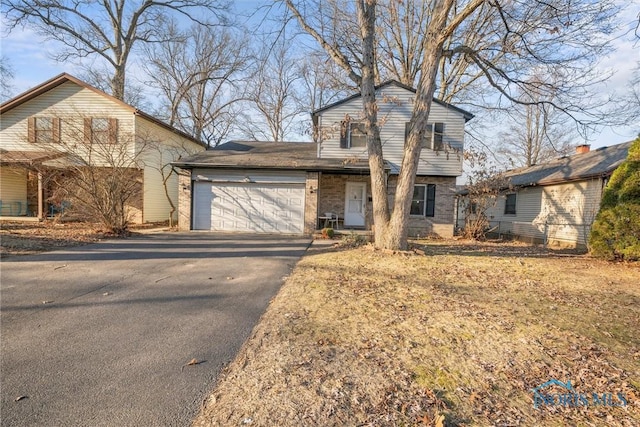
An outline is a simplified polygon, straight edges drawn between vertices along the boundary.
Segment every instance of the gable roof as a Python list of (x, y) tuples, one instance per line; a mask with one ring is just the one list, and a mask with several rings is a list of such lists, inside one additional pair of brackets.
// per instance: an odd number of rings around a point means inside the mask
[(354, 159), (317, 159), (317, 145), (309, 142), (277, 142), (251, 141), (230, 141), (213, 149), (201, 152), (172, 163), (172, 165), (186, 169), (215, 167), (220, 168), (295, 170), (315, 171), (368, 172), (369, 168), (368, 160)]
[[(316, 116), (320, 113), (355, 99), (361, 97), (360, 92), (353, 95), (318, 109), (311, 113), (312, 117)], [(473, 114), (453, 105), (440, 100), (434, 97), (432, 101), (448, 109), (454, 110), (464, 116), (466, 122), (470, 120), (475, 116)], [(416, 93), (416, 89), (401, 83), (396, 80), (388, 80), (375, 87), (376, 92), (377, 91), (391, 85), (393, 85), (411, 92)]]
[(505, 177), (509, 178), (511, 185), (516, 186), (523, 186), (546, 185), (583, 180), (591, 178), (609, 176), (627, 157), (632, 141), (624, 143), (597, 149), (584, 153), (559, 158), (544, 164), (510, 170), (505, 173)]
[(164, 128), (206, 148), (206, 144), (196, 139), (192, 136), (126, 103), (110, 95), (67, 73), (63, 73), (5, 102), (0, 105), (0, 114), (3, 114), (65, 83), (70, 82), (106, 98), (135, 115), (142, 117)]

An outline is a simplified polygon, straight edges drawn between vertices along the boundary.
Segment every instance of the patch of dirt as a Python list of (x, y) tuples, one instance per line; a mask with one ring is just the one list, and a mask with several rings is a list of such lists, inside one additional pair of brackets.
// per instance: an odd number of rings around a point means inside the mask
[(48, 220), (40, 222), (0, 222), (0, 255), (4, 258), (8, 256), (32, 254), (67, 247), (91, 243), (107, 237), (114, 236), (104, 231), (99, 224), (83, 222), (60, 222)]
[[(602, 426), (627, 426), (640, 425), (640, 264), (614, 264), (525, 245), (440, 241), (432, 243), (418, 242), (415, 248), (418, 252), (388, 253), (365, 247), (310, 251), (296, 267), (237, 357), (225, 371), (195, 422), (193, 426), (344, 426), (589, 425)], [(540, 405), (535, 409), (534, 389), (552, 379), (571, 383), (574, 392), (589, 397), (611, 393), (611, 405)], [(559, 396), (567, 391), (552, 385), (547, 392)], [(627, 406), (621, 406), (618, 393), (626, 399)]]

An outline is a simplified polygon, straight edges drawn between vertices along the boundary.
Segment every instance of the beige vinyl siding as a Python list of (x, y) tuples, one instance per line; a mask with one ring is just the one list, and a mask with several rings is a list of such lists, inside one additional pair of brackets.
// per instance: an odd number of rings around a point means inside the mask
[(597, 178), (592, 180), (552, 185), (541, 187), (527, 187), (517, 191), (516, 215), (505, 215), (504, 211), (506, 196), (501, 194), (495, 207), (489, 210), (488, 213), (492, 226), (496, 226), (501, 234), (510, 234), (536, 241), (573, 245), (586, 245), (591, 226), (599, 209), (602, 189), (602, 180)]
[[(0, 127), (0, 147), (7, 150), (28, 151), (57, 150), (66, 151), (65, 147), (70, 147), (77, 141), (77, 146), (81, 146), (84, 140), (84, 118), (96, 117), (113, 118), (117, 119), (118, 133), (118, 144), (128, 144), (133, 140), (134, 128), (134, 123), (132, 110), (88, 89), (79, 86), (72, 82), (66, 82), (15, 108), (3, 114)], [(37, 143), (30, 143), (27, 138), (29, 117), (57, 117), (61, 119), (61, 137), (64, 141), (61, 145), (49, 144), (45, 147)], [(81, 154), (80, 149), (76, 148), (76, 153)], [(133, 151), (133, 143), (129, 146)]]
[(25, 215), (27, 208), (27, 171), (24, 169), (1, 166), (0, 169), (0, 203), (1, 205), (0, 216), (12, 216)]
[[(378, 116), (385, 159), (391, 164), (392, 173), (397, 173), (402, 162), (405, 136), (405, 124), (410, 120), (413, 107), (414, 92), (390, 84), (377, 92), (379, 111)], [(462, 169), (462, 156), (465, 120), (462, 114), (433, 101), (429, 119), (429, 123), (443, 122), (445, 126), (444, 133), (444, 145), (448, 148), (448, 152), (441, 151), (437, 152), (426, 148), (422, 150), (418, 171), (418, 175), (460, 176)], [(347, 149), (340, 148), (340, 124), (348, 114), (352, 120), (362, 119), (362, 98), (356, 98), (321, 113), (320, 122), (322, 141), (320, 151), (320, 158), (354, 158), (367, 159), (367, 149), (363, 147)]]
[(153, 222), (170, 220), (171, 205), (166, 195), (163, 180), (163, 175), (169, 178), (166, 184), (169, 195), (176, 209), (172, 219), (177, 221), (178, 215), (178, 179), (176, 172), (172, 173), (170, 163), (188, 155), (203, 151), (205, 148), (140, 116), (136, 116), (136, 150), (140, 153), (143, 160), (144, 171), (143, 222)]

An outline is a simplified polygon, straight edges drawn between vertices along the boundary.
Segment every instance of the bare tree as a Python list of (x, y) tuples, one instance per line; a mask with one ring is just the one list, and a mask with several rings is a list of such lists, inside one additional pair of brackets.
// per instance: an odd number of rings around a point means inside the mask
[[(344, 84), (344, 77), (340, 75), (341, 70), (322, 52), (311, 52), (300, 60), (299, 70), (301, 77), (301, 83), (300, 110), (311, 112), (347, 96), (353, 93), (356, 88)], [(317, 133), (318, 129), (313, 126), (309, 119), (301, 123), (301, 133), (311, 135), (314, 142), (318, 142), (319, 136)]]
[(0, 100), (4, 101), (5, 100), (11, 98), (12, 88), (12, 81), (14, 77), (14, 71), (12, 66), (7, 57), (3, 56), (0, 59)]
[[(371, 174), (376, 246), (391, 248), (405, 248), (407, 244), (408, 218), (420, 151), (420, 142), (425, 132), (432, 99), (435, 94), (443, 58), (462, 57), (480, 71), (487, 84), (498, 94), (498, 105), (501, 98), (518, 103), (515, 91), (528, 89), (527, 74), (534, 64), (545, 69), (545, 74), (557, 73), (560, 77), (557, 82), (569, 82), (588, 77), (583, 67), (590, 73), (596, 67), (593, 59), (603, 52), (607, 44), (601, 39), (613, 30), (613, 18), (617, 10), (611, 2), (591, 2), (586, 0), (569, 3), (564, 2), (471, 0), (463, 2), (448, 0), (428, 2), (429, 17), (420, 28), (413, 30), (422, 34), (416, 85), (417, 89), (392, 212), (387, 204), (382, 165), (382, 152), (376, 115), (377, 107), (374, 89), (377, 74), (376, 55), (380, 54), (376, 38), (378, 27), (375, 0), (355, 0), (353, 6), (346, 2), (320, 2), (284, 0), (300, 27), (316, 40), (335, 62), (343, 68), (353, 82), (359, 85), (363, 101)], [(543, 101), (535, 101), (559, 108), (578, 120), (577, 114), (585, 109), (577, 100), (585, 91), (564, 91), (546, 83), (535, 87), (543, 96)], [(469, 39), (470, 45), (457, 41), (456, 35), (482, 12), (496, 18), (481, 38)], [(343, 31), (332, 31), (332, 23), (339, 29), (336, 10), (357, 17), (360, 37), (354, 45), (346, 46), (354, 39), (341, 39)], [(500, 49), (481, 49), (488, 40), (495, 40)], [(560, 49), (559, 41), (572, 47)]]
[(246, 73), (250, 62), (247, 39), (226, 28), (216, 32), (209, 28), (195, 25), (187, 32), (181, 32), (173, 23), (167, 27), (167, 38), (172, 41), (149, 46), (145, 51), (149, 61), (145, 67), (151, 79), (151, 85), (161, 91), (168, 114), (162, 114), (168, 123), (179, 128), (212, 147), (222, 142), (235, 127), (238, 115), (236, 103), (245, 98), (244, 94)]
[[(31, 117), (29, 125), (29, 141), (51, 152), (60, 154), (55, 159), (44, 163), (39, 172), (47, 176), (51, 187), (49, 202), (55, 205), (63, 205), (67, 214), (96, 219), (110, 231), (116, 234), (126, 233), (130, 220), (142, 214), (143, 157), (148, 149), (144, 141), (136, 141), (133, 134), (118, 129), (117, 119), (98, 119), (84, 116), (79, 112), (72, 118), (39, 119)], [(47, 123), (37, 123), (43, 119)]]
[(168, 41), (161, 30), (166, 25), (170, 14), (177, 14), (190, 20), (205, 25), (210, 25), (209, 19), (223, 20), (227, 4), (222, 0), (175, 0), (139, 1), (114, 0), (98, 2), (79, 0), (8, 0), (3, 3), (5, 22), (9, 31), (18, 26), (32, 26), (39, 34), (61, 43), (64, 49), (53, 54), (54, 59), (62, 62), (75, 58), (98, 56), (108, 63), (112, 71), (109, 81), (112, 95), (121, 100), (125, 99), (126, 68), (135, 45), (139, 43), (152, 43)]
[(467, 177), (467, 182), (464, 190), (458, 198), (458, 211), (464, 215), (464, 226), (462, 233), (464, 237), (475, 240), (484, 240), (491, 227), (488, 211), (496, 206), (498, 198), (502, 191), (509, 188), (509, 181), (504, 175), (497, 171), (496, 165), (491, 165), (486, 153), (472, 149), (465, 152), (465, 159), (473, 166)]
[(247, 79), (247, 98), (249, 110), (243, 113), (243, 119), (239, 125), (240, 130), (247, 138), (277, 142), (285, 141), (296, 128), (297, 121), (304, 111), (300, 87), (303, 81), (300, 65), (301, 59), (295, 56), (292, 47), (292, 41), (281, 36), (274, 42), (266, 40), (258, 47), (256, 68), (252, 76)]
[[(397, 184), (393, 212), (389, 208), (385, 178), (383, 154), (377, 115), (378, 109), (375, 94), (376, 68), (376, 0), (355, 1), (355, 10), (350, 10), (358, 18), (360, 43), (357, 48), (343, 50), (330, 32), (322, 33), (324, 25), (311, 26), (316, 18), (309, 15), (303, 15), (303, 10), (291, 0), (286, 0), (286, 5), (296, 18), (300, 26), (316, 40), (337, 64), (343, 68), (351, 80), (359, 86), (363, 102), (371, 178), (376, 246), (393, 249), (403, 249), (407, 247), (408, 227), (408, 220), (416, 173), (418, 165), (422, 138), (427, 131), (427, 121), (434, 93), (436, 88), (435, 81), (444, 44), (458, 26), (482, 4), (483, 0), (475, 0), (468, 3), (465, 8), (449, 17), (454, 1), (436, 2), (433, 8), (432, 17), (427, 28), (423, 30), (425, 34), (420, 76), (409, 131)], [(339, 9), (344, 12), (348, 10), (343, 4)]]
[[(500, 133), (498, 151), (512, 167), (531, 166), (545, 162), (562, 155), (569, 154), (574, 148), (573, 142), (577, 135), (570, 123), (567, 116), (552, 105), (544, 104), (544, 97), (532, 87), (528, 92), (522, 92), (518, 98), (519, 103), (513, 103), (508, 112), (510, 123), (507, 129)], [(530, 79), (540, 83), (551, 80), (554, 78), (536, 75)]]

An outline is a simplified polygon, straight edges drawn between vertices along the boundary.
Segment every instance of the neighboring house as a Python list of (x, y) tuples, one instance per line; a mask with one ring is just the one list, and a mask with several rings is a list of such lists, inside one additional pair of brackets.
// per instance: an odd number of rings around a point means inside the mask
[[(169, 220), (170, 207), (167, 194), (177, 207), (178, 179), (176, 174), (170, 175), (170, 162), (205, 149), (204, 145), (188, 135), (68, 74), (62, 74), (0, 105), (0, 208), (0, 218), (44, 217), (55, 210), (61, 202), (50, 199), (56, 190), (54, 177), (63, 175), (70, 165), (84, 164), (106, 168), (121, 167), (131, 168), (136, 172), (132, 175), (140, 182), (139, 196), (130, 207), (133, 222), (148, 222)], [(125, 157), (135, 160), (128, 163), (119, 160)], [(163, 183), (168, 176), (166, 191)]]
[[(585, 247), (594, 220), (599, 209), (603, 190), (613, 172), (627, 157), (631, 142), (590, 150), (588, 145), (577, 146), (577, 154), (560, 158), (544, 164), (520, 168), (506, 172), (505, 176), (508, 180), (510, 189), (505, 191), (498, 197), (496, 205), (488, 210), (487, 214), (492, 231), (503, 236), (507, 236), (534, 243), (541, 243), (566, 247)], [(464, 227), (464, 196), (459, 203), (459, 226)]]
[[(231, 142), (173, 163), (187, 171), (181, 178), (179, 226), (183, 229), (309, 234), (329, 223), (339, 228), (370, 230), (373, 224), (370, 177), (364, 127), (361, 120), (362, 100), (359, 94), (312, 112), (317, 143), (282, 143), (247, 141)], [(456, 179), (462, 173), (462, 154), (465, 123), (473, 117), (470, 113), (434, 99), (429, 120), (430, 131), (424, 141), (415, 186), (409, 227), (411, 235), (429, 235), (452, 236), (454, 221), (453, 205)], [(416, 90), (391, 80), (375, 88), (379, 111), (380, 131), (386, 165), (389, 200), (393, 201), (399, 168), (402, 160), (407, 125), (411, 117)]]

